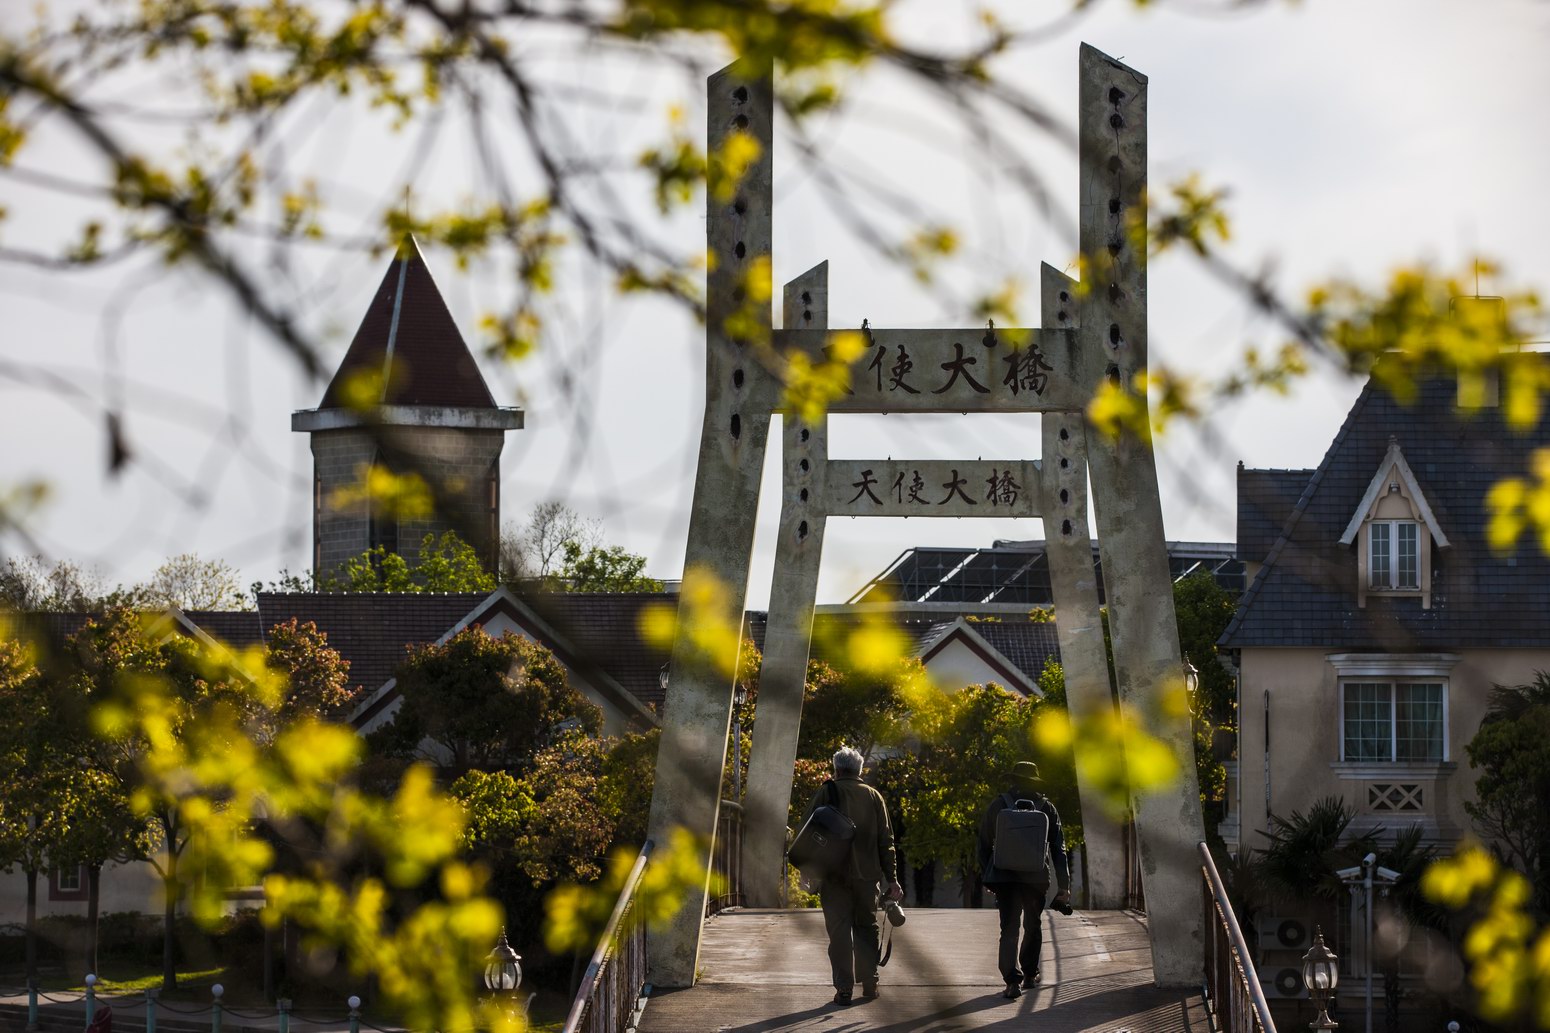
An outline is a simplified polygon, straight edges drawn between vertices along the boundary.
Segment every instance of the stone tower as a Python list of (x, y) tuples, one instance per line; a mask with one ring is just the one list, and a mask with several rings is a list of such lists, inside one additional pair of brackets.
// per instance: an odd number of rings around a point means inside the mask
[[(424, 534), (453, 530), (476, 549), (489, 570), (498, 560), (500, 505), (500, 457), (506, 431), (523, 428), (522, 409), (497, 406), (415, 243), (411, 240), (392, 262), (318, 408), (292, 413), (292, 431), (310, 434), (314, 462), (313, 503), (313, 566), (320, 577), (371, 548), (382, 546), (415, 564)], [(394, 507), (365, 497), (359, 489), (373, 467), (424, 478), (437, 502), (429, 519), (407, 517)]]

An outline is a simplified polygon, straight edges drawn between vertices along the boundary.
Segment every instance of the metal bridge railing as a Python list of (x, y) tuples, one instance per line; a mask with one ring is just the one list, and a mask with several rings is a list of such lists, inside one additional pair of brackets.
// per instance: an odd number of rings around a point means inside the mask
[(1207, 845), (1200, 842), (1198, 849), (1202, 862), (1202, 895), (1205, 919), (1205, 997), (1215, 1019), (1214, 1028), (1225, 1033), (1276, 1033), (1275, 1025), (1240, 927), (1227, 896), (1226, 891)]
[(586, 970), (563, 1029), (563, 1033), (621, 1033), (629, 1026), (636, 1009), (646, 977), (646, 924), (636, 919), (634, 897), (648, 863), (653, 843), (647, 839), (623, 887), (605, 930)]
[(716, 835), (713, 847), (712, 867), (722, 891), (718, 895), (707, 899), (706, 910), (707, 917), (727, 908), (745, 905), (742, 871), (742, 855), (744, 835), (744, 811), (739, 803), (729, 800), (721, 800)]

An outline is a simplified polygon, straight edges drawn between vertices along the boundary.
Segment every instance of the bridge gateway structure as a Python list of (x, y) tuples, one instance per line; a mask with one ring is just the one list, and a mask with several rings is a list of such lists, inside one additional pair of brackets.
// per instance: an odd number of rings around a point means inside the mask
[[(1043, 457), (966, 461), (830, 460), (826, 422), (784, 418), (784, 491), (757, 723), (750, 763), (745, 871), (752, 903), (771, 903), (778, 887), (824, 526), (828, 516), (1040, 516), (1046, 521), (1060, 645), (1072, 710), (1088, 712), (1112, 706), (1087, 528), (1086, 483), (1090, 473), (1120, 706), (1179, 759), (1176, 783), (1133, 799), (1156, 982), (1163, 986), (1199, 985), (1203, 929), (1193, 849), (1203, 837), (1189, 716), (1158, 705), (1162, 694), (1184, 684), (1153, 456), (1147, 440), (1086, 434), (1082, 413), (1104, 379), (1132, 391), (1146, 368), (1146, 257), (1129, 232), (1145, 202), (1147, 79), (1085, 44), (1079, 70), (1080, 247), (1087, 272), (1082, 288), (1048, 265), (1041, 270), (1041, 329), (868, 329), (867, 351), (853, 369), (851, 390), (828, 407), (832, 413), (1043, 413)], [(708, 880), (731, 711), (737, 640), (714, 630), (737, 625), (744, 607), (760, 481), (772, 414), (781, 408), (784, 387), (776, 367), (756, 354), (753, 341), (768, 334), (776, 354), (821, 355), (829, 336), (827, 262), (800, 276), (784, 289), (784, 328), (772, 329), (768, 304), (748, 284), (771, 255), (773, 85), (771, 75), (735, 64), (709, 77), (708, 154), (719, 154), (733, 134), (747, 134), (759, 152), (732, 189), (707, 191), (708, 244), (706, 400), (681, 599), (649, 827), (659, 844), (681, 827), (697, 835)], [(695, 978), (705, 901), (705, 884), (649, 942), (651, 979), (656, 987), (690, 986)], [(1079, 750), (1077, 770), (1096, 904), (1117, 906), (1123, 873), (1117, 829), (1093, 820), (1103, 811)], [(688, 590), (696, 580), (715, 584), (717, 605)]]

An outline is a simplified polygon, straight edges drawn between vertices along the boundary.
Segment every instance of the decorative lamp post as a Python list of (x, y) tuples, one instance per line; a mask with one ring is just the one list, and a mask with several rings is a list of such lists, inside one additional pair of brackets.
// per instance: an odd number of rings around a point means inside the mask
[(1198, 693), (1200, 679), (1199, 671), (1186, 656), (1182, 661), (1185, 687), (1192, 702)]
[(1317, 926), (1314, 943), (1302, 960), (1302, 976), (1311, 998), (1320, 1011), (1317, 1019), (1308, 1025), (1310, 1030), (1332, 1030), (1338, 1027), (1337, 1023), (1328, 1017), (1328, 1007), (1338, 984), (1339, 977), (1338, 958), (1324, 943), (1321, 930)]
[(660, 669), (658, 679), (659, 687), (664, 694), (668, 687), (670, 674), (669, 670), (670, 664), (665, 663)]
[(483, 977), (486, 988), (493, 993), (514, 993), (520, 985), (522, 974), (519, 957), (509, 944), (503, 927), (498, 942), (489, 955)]

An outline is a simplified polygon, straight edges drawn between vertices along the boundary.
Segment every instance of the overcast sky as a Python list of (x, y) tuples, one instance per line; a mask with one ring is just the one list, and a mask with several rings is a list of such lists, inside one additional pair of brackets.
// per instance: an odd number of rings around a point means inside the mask
[[(1396, 265), (1423, 259), (1458, 268), (1476, 250), (1503, 260), (1512, 284), (1550, 288), (1550, 161), (1541, 105), (1550, 88), (1550, 7), (1538, 0), (1307, 0), (1228, 16), (1109, 3), (997, 69), (1074, 123), (1078, 42), (1088, 41), (1150, 76), (1150, 175), (1154, 188), (1193, 171), (1229, 189), (1235, 236), (1228, 254), (1247, 268), (1273, 263), (1279, 287), (1297, 298), (1316, 280), (1338, 273), (1377, 283)], [(323, 391), (199, 273), (144, 264), (69, 275), (0, 267), (0, 361), (57, 374), (72, 386), (64, 393), (0, 376), (0, 491), (27, 479), (47, 479), (54, 496), (32, 527), (49, 554), (96, 564), (113, 580), (139, 579), (174, 552), (225, 558), (253, 581), (310, 562), (310, 457), (305, 436), (289, 432), (290, 411), (315, 406)], [(648, 573), (671, 579), (681, 571), (703, 392), (703, 332), (664, 302), (616, 298), (599, 277), (565, 287), (542, 352), (530, 360), (484, 368), (498, 399), (527, 409), (527, 429), (509, 435), (503, 462), (505, 521), (519, 523), (538, 499), (559, 498), (601, 523), (606, 539), (649, 556)], [(956, 225), (966, 247), (948, 282), (986, 286), (1011, 275), (1036, 288), (1039, 261), (1065, 266), (1075, 251), (949, 115), (889, 74), (854, 79), (849, 107), (813, 125), (817, 140), (851, 185), (915, 199), (925, 213)], [(1258, 398), (1162, 440), (1159, 457), (1169, 538), (1231, 541), (1234, 465), (1304, 467), (1318, 463), (1359, 385), (1321, 374), (1288, 401)], [(368, 220), (412, 167), (414, 196), (448, 206), (477, 189), (468, 135), (452, 123), (429, 138), (416, 126), (395, 134), (382, 113), (313, 104), (294, 119), (285, 145), (300, 170), (316, 172), (329, 207)], [(789, 146), (776, 150), (775, 283), (829, 259), (831, 326), (964, 326), (965, 306), (922, 291), (847, 231), (809, 165)], [(1246, 344), (1277, 345), (1283, 336), (1181, 254), (1154, 261), (1149, 274), (1152, 353), (1185, 370), (1221, 371)], [(703, 108), (682, 77), (616, 54), (547, 69), (550, 83), (612, 87), (630, 103), (575, 105), (566, 127), (582, 144), (629, 157), (660, 136), (669, 104), (684, 104), (694, 133), (703, 132)], [(830, 448), (837, 457), (1006, 458), (1038, 455), (1038, 417), (893, 417), (833, 417)], [(831, 521), (819, 601), (842, 601), (911, 545), (983, 546), (998, 538), (1041, 538), (1038, 521)], [(300, 254), (284, 269), (256, 246), (249, 257), (295, 299), (306, 323), (341, 356), (387, 261), (354, 253)], [(78, 224), (80, 211), (0, 173), (1, 241), (58, 244)], [(427, 255), (454, 315), (473, 344), (479, 315), (506, 296), (499, 268), (459, 272), (444, 252)], [(778, 434), (773, 433), (748, 604), (767, 601), (779, 496)], [(970, 5), (920, 0), (900, 7), (900, 28), (912, 40), (956, 39)], [(1030, 134), (1024, 151), (1048, 177), (1060, 209), (1075, 218), (1075, 155)], [(136, 460), (121, 478), (107, 478), (100, 406), (123, 404)], [(61, 168), (80, 158), (67, 138), (46, 132), (22, 164)], [(704, 229), (697, 208), (658, 225), (658, 233), (688, 252)], [(654, 218), (643, 178), (623, 177), (638, 212)], [(1014, 21), (1063, 6), (1001, 3)]]

